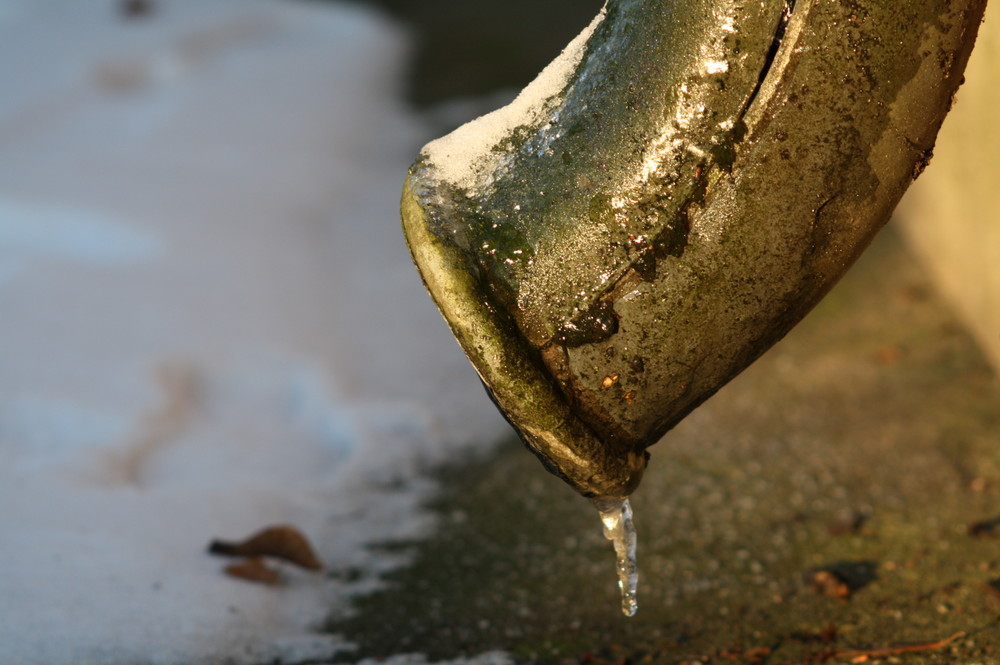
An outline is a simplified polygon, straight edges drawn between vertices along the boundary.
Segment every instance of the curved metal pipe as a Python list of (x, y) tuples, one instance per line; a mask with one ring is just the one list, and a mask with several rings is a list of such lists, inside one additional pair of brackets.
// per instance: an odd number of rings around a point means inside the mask
[(925, 165), (972, 46), (986, 1), (794, 0), (610, 0), (595, 21), (511, 106), (486, 116), (425, 147), (406, 180), (401, 211), (407, 240), (427, 287), (501, 410), (547, 467), (586, 496), (626, 496), (638, 485), (650, 445), (785, 334), (837, 281), (888, 218), (903, 192)]

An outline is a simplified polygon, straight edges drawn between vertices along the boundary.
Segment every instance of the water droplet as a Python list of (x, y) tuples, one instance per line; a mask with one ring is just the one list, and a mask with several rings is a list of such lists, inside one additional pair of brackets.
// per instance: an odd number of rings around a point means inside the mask
[(636, 560), (637, 538), (633, 522), (633, 514), (628, 499), (613, 499), (603, 498), (591, 500), (600, 514), (605, 537), (613, 543), (616, 555), (616, 567), (622, 599), (622, 611), (627, 616), (634, 616), (637, 610), (637, 590), (638, 572)]

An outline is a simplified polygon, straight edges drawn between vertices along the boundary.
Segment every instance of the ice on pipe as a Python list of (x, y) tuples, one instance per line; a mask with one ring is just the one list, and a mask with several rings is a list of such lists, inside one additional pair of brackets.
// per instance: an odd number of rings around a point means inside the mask
[(616, 556), (616, 569), (618, 577), (618, 585), (621, 592), (623, 614), (630, 617), (635, 615), (638, 609), (637, 594), (638, 571), (636, 558), (637, 550), (637, 534), (634, 526), (632, 509), (627, 498), (623, 499), (596, 499), (592, 502), (600, 514), (605, 538), (612, 542)]

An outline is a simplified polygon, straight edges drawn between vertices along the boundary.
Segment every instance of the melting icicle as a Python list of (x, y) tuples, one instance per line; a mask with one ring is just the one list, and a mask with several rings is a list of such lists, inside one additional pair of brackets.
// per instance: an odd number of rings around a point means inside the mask
[(637, 587), (638, 575), (636, 559), (637, 539), (631, 507), (627, 499), (595, 499), (591, 501), (600, 513), (605, 537), (613, 543), (617, 559), (616, 566), (622, 598), (622, 611), (627, 616), (633, 616), (637, 610)]

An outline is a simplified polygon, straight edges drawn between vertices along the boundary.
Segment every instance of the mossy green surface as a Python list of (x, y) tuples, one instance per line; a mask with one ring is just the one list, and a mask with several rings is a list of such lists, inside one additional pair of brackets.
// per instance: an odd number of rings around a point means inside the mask
[(988, 522), (1000, 514), (1000, 385), (971, 341), (932, 290), (919, 266), (891, 232), (885, 233), (826, 300), (783, 341), (658, 443), (643, 483), (632, 499), (639, 533), (639, 615), (629, 620), (620, 614), (611, 546), (602, 538), (596, 512), (563, 483), (543, 472), (535, 458), (512, 441), (487, 458), (440, 470), (443, 489), (433, 506), (442, 521), (433, 538), (412, 545), (413, 565), (387, 575), (385, 589), (357, 599), (356, 615), (332, 617), (328, 628), (359, 645), (348, 661), (417, 651), (437, 660), (501, 649), (520, 663), (786, 663), (849, 662), (860, 655), (846, 650), (935, 641), (966, 633), (945, 647), (868, 658), (887, 663), (1000, 663), (1000, 529)]

